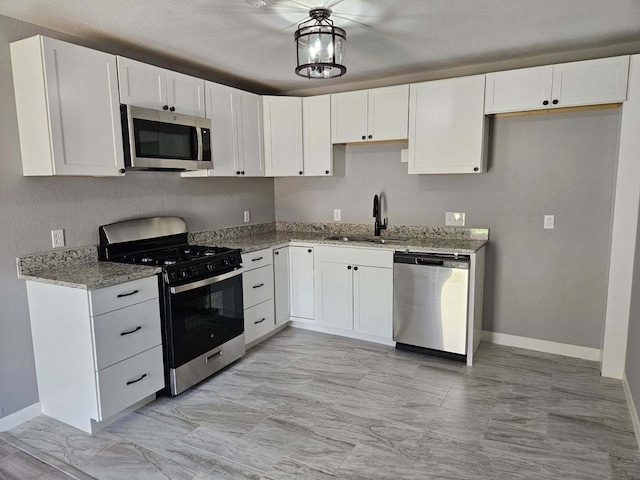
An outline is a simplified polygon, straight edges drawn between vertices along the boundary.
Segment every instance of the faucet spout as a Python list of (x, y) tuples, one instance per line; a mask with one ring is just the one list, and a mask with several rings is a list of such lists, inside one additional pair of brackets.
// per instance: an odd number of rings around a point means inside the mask
[(374, 236), (380, 236), (382, 230), (387, 229), (387, 221), (386, 217), (382, 223), (381, 218), (381, 211), (380, 200), (378, 195), (374, 195), (373, 206), (373, 217), (375, 218), (374, 227)]

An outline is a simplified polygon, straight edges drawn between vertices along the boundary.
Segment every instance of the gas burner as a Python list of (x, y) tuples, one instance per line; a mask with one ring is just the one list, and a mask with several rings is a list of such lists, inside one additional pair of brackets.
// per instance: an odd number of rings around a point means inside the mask
[(204, 256), (213, 256), (218, 254), (219, 253), (217, 250), (213, 249), (207, 249), (202, 252)]
[(177, 263), (179, 261), (177, 260), (172, 258), (168, 258), (160, 261), (162, 265), (173, 265)]
[(151, 263), (155, 263), (155, 259), (151, 257), (142, 257), (138, 260), (142, 263), (146, 263), (144, 264)]

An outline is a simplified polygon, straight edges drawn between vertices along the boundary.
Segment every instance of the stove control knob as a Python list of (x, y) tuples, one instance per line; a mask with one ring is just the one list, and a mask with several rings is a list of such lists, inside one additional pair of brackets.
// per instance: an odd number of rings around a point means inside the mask
[(193, 267), (189, 267), (188, 272), (191, 275), (197, 275), (197, 270), (195, 266), (191, 266)]
[(212, 263), (208, 263), (206, 266), (206, 269), (209, 271), (213, 271), (215, 267), (214, 266)]
[(225, 266), (229, 266), (230, 264), (230, 259), (226, 258), (223, 258), (222, 260), (222, 264)]
[(237, 259), (234, 257), (230, 257), (228, 260), (231, 265), (235, 264), (237, 263)]
[(187, 278), (188, 274), (186, 270), (187, 269), (182, 269), (177, 272), (179, 277), (180, 278), (182, 279)]

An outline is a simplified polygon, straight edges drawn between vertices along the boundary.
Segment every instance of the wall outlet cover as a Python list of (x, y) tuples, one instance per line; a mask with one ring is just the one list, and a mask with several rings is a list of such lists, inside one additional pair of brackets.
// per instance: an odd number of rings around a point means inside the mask
[(341, 209), (334, 209), (334, 221), (341, 221)]
[(250, 222), (250, 211), (244, 211), (244, 223), (246, 223)]
[(555, 219), (554, 215), (545, 215), (544, 218), (544, 229), (554, 229), (555, 223)]
[(53, 230), (51, 231), (52, 243), (53, 248), (57, 248), (64, 247), (65, 245), (64, 230), (62, 229), (58, 229), (60, 230)]
[(465, 226), (465, 212), (446, 212), (445, 219), (445, 226)]

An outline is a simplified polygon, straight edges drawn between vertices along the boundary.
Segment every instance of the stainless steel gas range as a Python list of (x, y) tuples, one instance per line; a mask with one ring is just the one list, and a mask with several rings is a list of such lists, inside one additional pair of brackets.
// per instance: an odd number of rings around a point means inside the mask
[(163, 344), (167, 393), (172, 396), (177, 395), (243, 356), (245, 352), (241, 257), (240, 250), (192, 245), (188, 244), (188, 230), (185, 221), (179, 217), (150, 217), (120, 222), (100, 227), (100, 259), (115, 262), (161, 266), (162, 270), (160, 281), (160, 295), (163, 330)]

